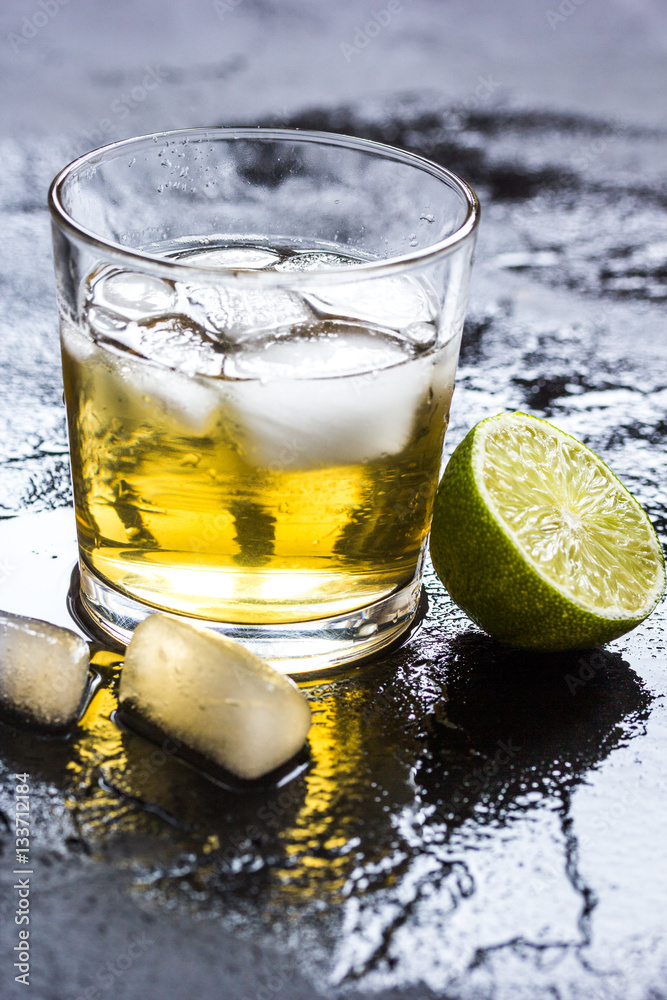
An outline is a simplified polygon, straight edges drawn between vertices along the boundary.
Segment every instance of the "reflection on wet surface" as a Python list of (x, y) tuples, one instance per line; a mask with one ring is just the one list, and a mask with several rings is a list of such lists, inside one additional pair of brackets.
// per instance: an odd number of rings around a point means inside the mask
[[(92, 661), (101, 681), (76, 729), (68, 739), (36, 739), (26, 731), (2, 730), (7, 769), (29, 768), (35, 786), (52, 789), (65, 803), (77, 848), (100, 862), (130, 866), (134, 887), (148, 907), (176, 906), (229, 919), (234, 913), (285, 935), (294, 918), (307, 918), (325, 937), (337, 928), (340, 982), (385, 975), (400, 961), (406, 927), (437, 909), (439, 933), (444, 933), (456, 910), (476, 909), (475, 896), (489, 891), (483, 856), (517, 836), (517, 827), (534, 824), (547, 809), (555, 823), (544, 844), (578, 900), (579, 945), (586, 943), (593, 899), (577, 870), (577, 843), (570, 813), (571, 793), (607, 755), (643, 726), (652, 700), (621, 654), (599, 650), (547, 657), (504, 650), (475, 630), (465, 630), (413, 665), (410, 649), (396, 651), (393, 664), (379, 663), (330, 683), (302, 685), (313, 710), (309, 766), (290, 782), (258, 791), (227, 791), (181, 761), (170, 739), (156, 744), (114, 723), (121, 660), (118, 654), (98, 650)], [(455, 932), (451, 946), (441, 941), (440, 949), (462, 962)], [(424, 627), (434, 635), (443, 624), (436, 613)], [(530, 878), (511, 890), (520, 897), (530, 893)], [(531, 879), (540, 886), (539, 865)]]
[[(423, 982), (438, 995), (503, 1000), (594, 997), (645, 998), (664, 987), (665, 938), (661, 910), (667, 890), (664, 857), (666, 715), (664, 709), (665, 605), (637, 632), (608, 649), (549, 658), (505, 652), (472, 627), (430, 576), (430, 609), (418, 633), (383, 660), (329, 683), (303, 686), (313, 709), (309, 767), (285, 786), (243, 794), (227, 791), (179, 761), (168, 746), (157, 746), (112, 722), (120, 659), (115, 653), (95, 656), (102, 682), (76, 732), (63, 741), (0, 728), (3, 775), (26, 770), (32, 775), (41, 854), (57, 867), (85, 854), (93, 870), (124, 870), (145, 910), (188, 912), (255, 935), (270, 948), (286, 944), (313, 981), (366, 991), (393, 987), (407, 997)], [(480, 189), (484, 210), (469, 314), (448, 435), (449, 452), (476, 421), (500, 410), (521, 408), (552, 420), (597, 450), (649, 510), (663, 542), (667, 536), (664, 448), (667, 438), (662, 302), (665, 296), (663, 134), (643, 128), (620, 130), (612, 123), (524, 111), (469, 114), (420, 98), (303, 114), (289, 123), (357, 134), (408, 146), (459, 170)], [(37, 340), (21, 374), (7, 380), (6, 403), (15, 416), (0, 445), (4, 490), (0, 503), (7, 514), (60, 506), (69, 497), (57, 361)], [(14, 553), (0, 556), (0, 583), (11, 591)], [(0, 363), (15, 372), (10, 336), (0, 338)], [(5, 788), (0, 807), (9, 818), (12, 800)], [(46, 343), (54, 324), (43, 316)], [(49, 268), (50, 246), (38, 248)]]

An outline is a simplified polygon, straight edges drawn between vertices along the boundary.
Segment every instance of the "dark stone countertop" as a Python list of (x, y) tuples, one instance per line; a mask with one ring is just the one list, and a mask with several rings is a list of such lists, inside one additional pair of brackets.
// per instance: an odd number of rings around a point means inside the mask
[[(13, 981), (13, 773), (30, 774), (34, 826), (30, 993), (33, 1000), (288, 1000), (337, 996), (479, 1000), (658, 1000), (667, 996), (667, 846), (665, 605), (635, 632), (602, 650), (553, 657), (505, 652), (471, 625), (430, 575), (426, 619), (402, 649), (335, 682), (305, 685), (314, 710), (311, 769), (284, 787), (241, 796), (220, 788), (112, 721), (118, 656), (100, 651), (94, 659), (101, 683), (74, 737), (50, 741), (6, 727), (0, 728), (0, 915), (0, 996), (23, 995)], [(667, 187), (663, 117), (667, 30), (658, 2), (401, 2), (379, 32), (362, 45), (367, 20), (389, 5), (251, 0), (26, 5), (13, 0), (0, 13), (4, 48), (0, 194), (4, 231), (0, 286), (0, 606), (65, 622), (65, 582), (74, 554), (45, 190), (54, 171), (104, 131), (109, 138), (198, 123), (279, 123), (369, 136), (419, 151), (459, 172), (478, 189), (483, 219), (448, 443), (450, 451), (474, 422), (501, 409), (523, 409), (551, 420), (598, 451), (647, 508), (664, 543), (667, 533), (665, 443), (667, 436)]]

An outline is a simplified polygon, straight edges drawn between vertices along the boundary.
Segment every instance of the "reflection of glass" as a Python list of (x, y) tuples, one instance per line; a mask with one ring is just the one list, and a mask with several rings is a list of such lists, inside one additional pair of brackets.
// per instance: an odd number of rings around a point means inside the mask
[[(587, 817), (571, 807), (572, 794), (583, 784), (597, 784), (599, 766), (647, 716), (651, 697), (628, 665), (610, 651), (544, 658), (503, 650), (486, 638), (471, 633), (451, 640), (438, 656), (429, 656), (423, 640), (419, 665), (403, 651), (340, 682), (307, 687), (313, 710), (310, 770), (287, 785), (244, 794), (227, 792), (178, 761), (169, 740), (158, 746), (113, 725), (118, 658), (97, 652), (93, 665), (105, 677), (72, 740), (36, 740), (30, 732), (7, 730), (1, 756), (8, 773), (20, 772), (29, 760), (34, 805), (39, 807), (42, 842), (61, 843), (64, 829), (77, 835), (66, 849), (93, 854), (104, 885), (109, 863), (121, 867), (146, 904), (214, 916), (223, 928), (240, 928), (275, 947), (307, 949), (307, 968), (334, 956), (337, 976), (371, 993), (372, 976), (388, 976), (387, 988), (425, 972), (434, 979), (437, 995), (458, 995), (447, 979), (491, 942), (519, 939), (545, 923), (563, 929), (554, 951), (578, 956), (582, 940), (578, 917), (585, 913), (587, 889), (578, 866), (577, 840), (595, 845), (615, 838), (607, 824), (608, 797)], [(565, 677), (581, 675), (591, 678), (573, 694)], [(442, 626), (431, 618), (425, 634)]]
[(360, 658), (390, 643), (407, 629), (417, 609), (421, 571), (456, 367), (478, 211), (475, 195), (465, 183), (433, 163), (375, 143), (315, 133), (246, 129), (196, 129), (121, 142), (76, 160), (57, 177), (51, 190), (65, 385), (79, 541), (82, 603), (98, 628), (126, 642), (137, 622), (156, 608), (193, 617), (238, 638), (290, 672), (317, 669)]

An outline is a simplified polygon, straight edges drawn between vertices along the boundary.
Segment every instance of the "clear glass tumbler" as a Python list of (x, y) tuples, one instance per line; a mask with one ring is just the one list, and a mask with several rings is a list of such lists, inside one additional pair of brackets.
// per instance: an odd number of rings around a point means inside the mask
[(414, 618), (460, 343), (479, 208), (472, 188), (446, 169), (404, 151), (346, 136), (276, 129), (196, 128), (125, 140), (88, 153), (64, 168), (50, 189), (71, 463), (79, 545), (80, 605), (91, 629), (126, 644), (136, 624), (157, 609), (234, 637), (288, 673), (322, 671), (369, 656), (400, 637)]

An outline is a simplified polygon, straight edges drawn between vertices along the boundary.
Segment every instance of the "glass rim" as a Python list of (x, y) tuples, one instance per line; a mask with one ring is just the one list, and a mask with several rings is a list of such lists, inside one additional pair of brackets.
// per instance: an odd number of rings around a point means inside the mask
[[(351, 281), (358, 277), (373, 277), (412, 269), (449, 255), (466, 243), (475, 234), (480, 216), (480, 206), (476, 193), (468, 183), (452, 171), (420, 155), (378, 141), (324, 131), (243, 126), (199, 126), (190, 128), (161, 131), (119, 140), (93, 149), (75, 158), (56, 174), (48, 190), (48, 205), (54, 224), (69, 237), (114, 257), (133, 261), (158, 273), (175, 275), (194, 271), (214, 277), (219, 281), (223, 276), (233, 276), (235, 281), (281, 285), (299, 286), (332, 281)], [(145, 141), (181, 139), (187, 136), (199, 141), (222, 136), (229, 139), (268, 139), (330, 145), (360, 150), (415, 167), (438, 179), (461, 196), (466, 207), (465, 219), (450, 235), (423, 248), (377, 261), (359, 262), (353, 269), (329, 267), (303, 272), (282, 272), (226, 268), (190, 263), (186, 260), (169, 259), (106, 239), (77, 222), (65, 209), (61, 195), (67, 180), (86, 165), (93, 165), (112, 153)]]

